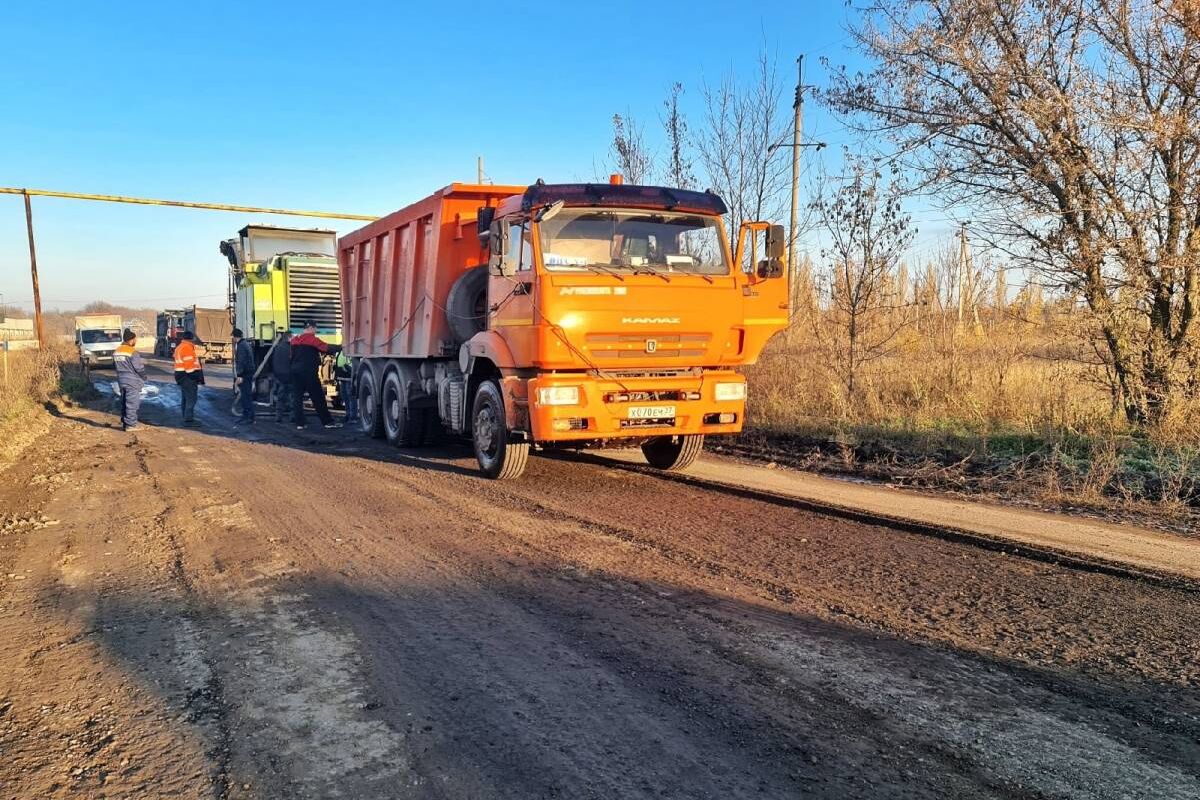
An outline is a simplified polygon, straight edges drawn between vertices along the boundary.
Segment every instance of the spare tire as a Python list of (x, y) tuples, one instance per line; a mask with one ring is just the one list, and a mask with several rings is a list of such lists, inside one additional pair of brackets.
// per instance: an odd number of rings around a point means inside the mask
[(452, 286), (447, 297), (446, 310), (449, 326), (456, 339), (461, 344), (487, 328), (488, 308), (487, 304), (488, 270), (487, 265), (480, 265), (472, 268), (463, 273)]

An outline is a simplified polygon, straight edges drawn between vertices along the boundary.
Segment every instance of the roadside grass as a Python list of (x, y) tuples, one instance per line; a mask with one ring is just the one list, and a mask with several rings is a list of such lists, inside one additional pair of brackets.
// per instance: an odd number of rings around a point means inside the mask
[(71, 354), (64, 348), (51, 348), (47, 350), (19, 350), (8, 353), (8, 376), (6, 381), (0, 371), (0, 469), (12, 460), (46, 427), (49, 417), (39, 413), (42, 405), (58, 394), (62, 360)]
[(17, 452), (45, 425), (45, 415), (38, 415), (46, 403), (61, 397), (71, 404), (82, 404), (100, 397), (78, 363), (73, 349), (67, 344), (57, 344), (43, 350), (19, 350), (8, 353), (9, 372), (7, 382), (0, 371), (0, 460), (6, 460)]
[(1045, 507), (1086, 510), (1143, 518), (1160, 518), (1169, 527), (1186, 529), (1200, 521), (1200, 405), (1177, 408), (1169, 420), (1151, 430), (1134, 430), (1113, 411), (1112, 398), (1089, 366), (1037, 356), (1038, 342), (959, 341), (951, 352), (925, 341), (872, 364), (862, 375), (853, 402), (820, 350), (802, 337), (783, 336), (749, 370), (748, 427), (731, 448), (811, 470), (834, 472), (926, 488), (995, 496)]
[(7, 382), (0, 376), (0, 425), (6, 425), (39, 407), (58, 393), (60, 385), (61, 367), (64, 357), (64, 351), (54, 348), (46, 350), (19, 350), (8, 353), (9, 372)]

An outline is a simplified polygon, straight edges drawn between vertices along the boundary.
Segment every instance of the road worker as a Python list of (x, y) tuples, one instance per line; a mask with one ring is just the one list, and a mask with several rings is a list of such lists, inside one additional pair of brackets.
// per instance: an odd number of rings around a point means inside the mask
[(291, 354), (291, 332), (284, 330), (279, 332), (278, 338), (272, 349), (270, 357), (270, 368), (273, 376), (272, 397), (272, 402), (275, 412), (275, 419), (277, 423), (284, 422), (286, 416), (291, 415), (292, 411)]
[(320, 381), (318, 373), (323, 355), (328, 352), (328, 345), (316, 335), (315, 324), (305, 323), (303, 333), (291, 338), (291, 377), (293, 401), (293, 421), (299, 431), (306, 428), (303, 405), (305, 393), (308, 395), (321, 422), (325, 428), (341, 428), (341, 423), (335, 423), (328, 409), (324, 389)]
[(127, 328), (123, 330), (122, 344), (117, 347), (113, 354), (114, 364), (122, 402), (122, 427), (126, 432), (138, 428), (138, 414), (141, 401), (141, 393), (146, 381), (146, 369), (140, 354), (135, 350), (136, 334)]
[(351, 360), (346, 354), (344, 350), (339, 350), (334, 363), (340, 398), (346, 413), (345, 423), (350, 424), (357, 421), (357, 399), (353, 390), (353, 365)]
[(199, 385), (204, 384), (204, 376), (201, 364), (196, 354), (193, 331), (185, 331), (181, 334), (181, 339), (174, 352), (174, 369), (175, 379), (180, 388), (181, 398), (182, 424), (186, 427), (199, 427), (194, 417)]
[(238, 392), (241, 414), (237, 424), (251, 425), (255, 423), (254, 387), (256, 367), (253, 348), (250, 342), (244, 339), (242, 331), (238, 328), (233, 328), (231, 337), (235, 350), (235, 391)]

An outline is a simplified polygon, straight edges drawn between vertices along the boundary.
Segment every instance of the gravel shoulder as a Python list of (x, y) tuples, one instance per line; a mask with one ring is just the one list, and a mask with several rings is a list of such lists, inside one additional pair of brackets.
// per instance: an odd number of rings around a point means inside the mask
[[(1154, 530), (1084, 518), (907, 491), (884, 485), (839, 480), (787, 469), (772, 468), (711, 454), (688, 473), (695, 478), (732, 487), (756, 490), (917, 523), (968, 532), (995, 539), (1035, 546), (1168, 576), (1200, 582), (1200, 538), (1181, 536)], [(605, 456), (623, 463), (640, 464), (640, 454), (629, 451), (615, 451)]]
[[(14, 796), (261, 797), (901, 797), (1193, 798), (1200, 795), (1200, 598), (1193, 592), (1044, 563), (660, 479), (588, 459), (534, 459), (524, 481), (502, 484), (476, 478), (465, 448), (402, 453), (347, 431), (299, 432), (264, 423), (236, 432), (227, 418), (228, 394), (212, 390), (201, 408), (202, 431), (153, 426), (125, 436), (102, 411), (65, 411), (0, 479), (0, 781)], [(150, 422), (173, 423), (172, 387), (168, 383), (145, 413)]]

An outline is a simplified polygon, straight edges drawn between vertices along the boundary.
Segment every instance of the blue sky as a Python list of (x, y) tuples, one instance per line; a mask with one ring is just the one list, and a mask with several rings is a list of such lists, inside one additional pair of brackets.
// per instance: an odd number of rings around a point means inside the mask
[[(844, 3), (771, 0), (740, 7), (708, 2), (433, 4), (367, 3), (19, 3), (0, 11), (7, 66), (0, 79), (0, 185), (374, 214), (386, 213), (455, 180), (474, 180), (476, 155), (484, 155), (488, 176), (497, 183), (590, 179), (606, 162), (612, 113), (629, 111), (645, 121), (648, 137), (657, 137), (657, 112), (671, 82), (684, 82), (686, 110), (698, 116), (701, 81), (716, 82), (728, 69), (750, 76), (760, 46), (777, 55), (788, 82), (795, 54), (810, 54), (809, 81), (820, 84), (825, 76), (817, 56), (846, 61)], [(70, 308), (95, 299), (153, 307), (224, 303), (225, 269), (217, 244), (249, 221), (351, 230), (362, 224), (34, 198), (34, 212), (44, 306)], [(8, 302), (28, 306), (31, 294), (21, 198), (0, 195), (0, 291)], [(836, 145), (847, 137), (841, 127), (812, 102), (806, 105), (806, 132)]]

